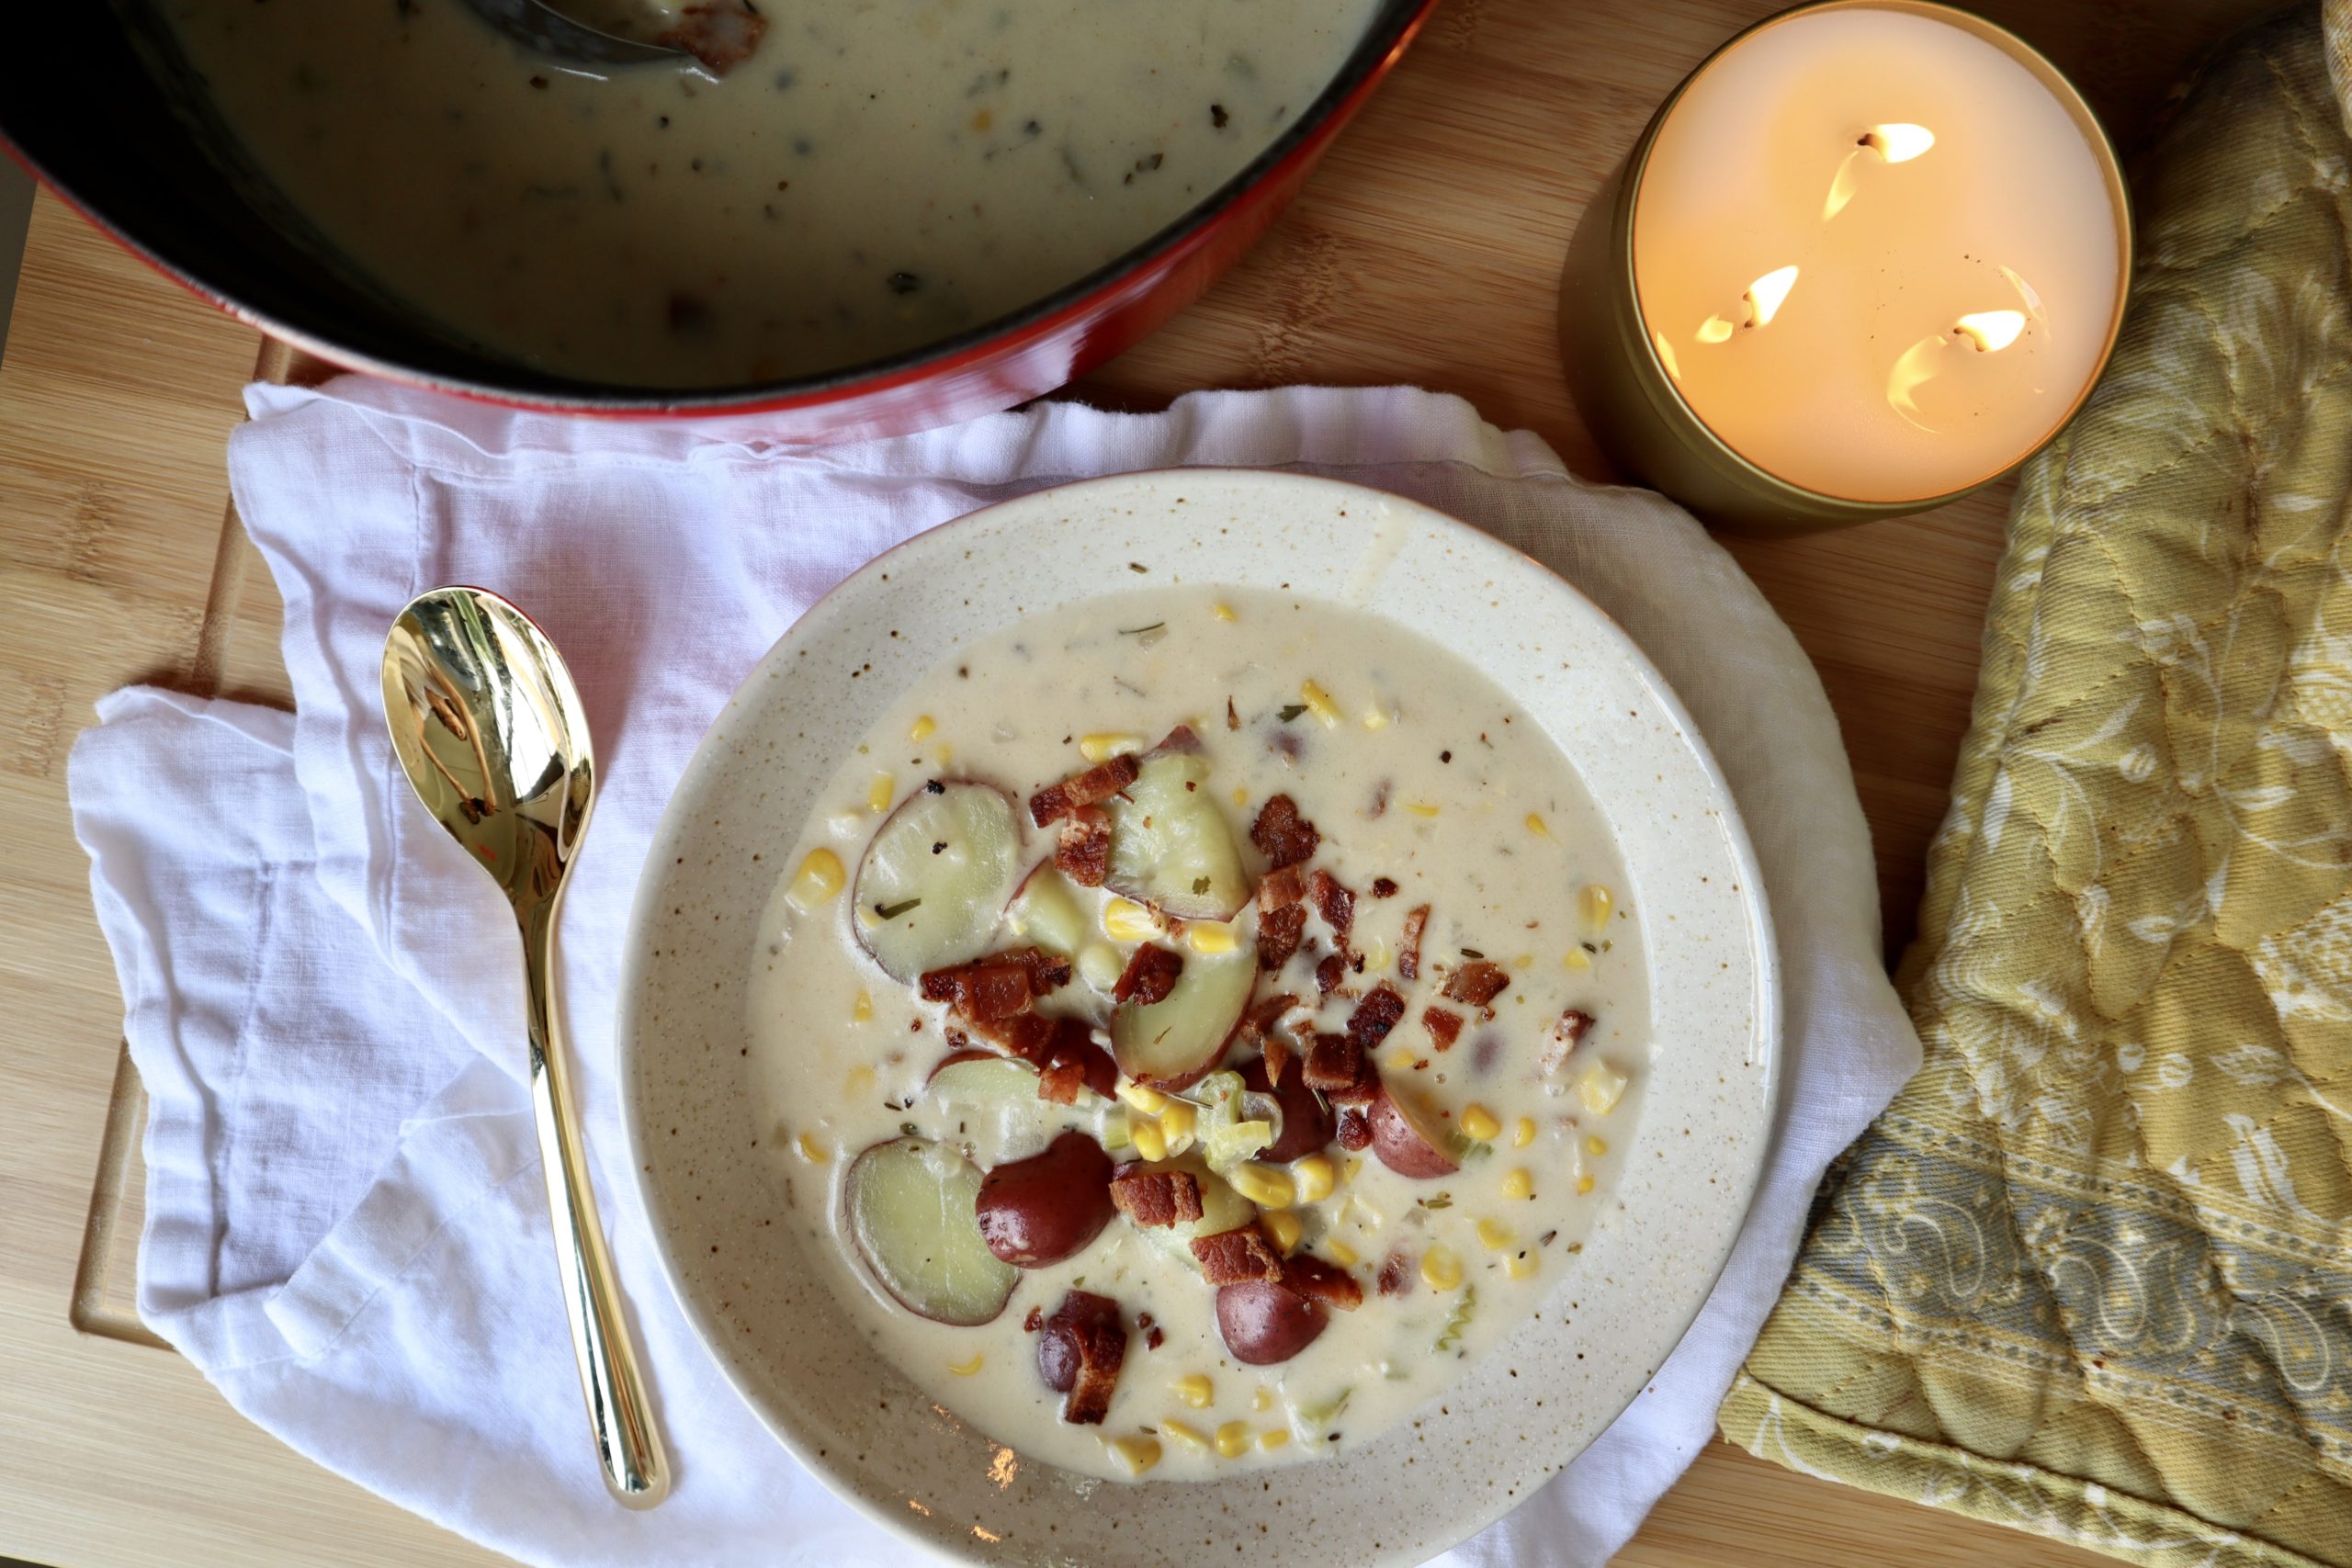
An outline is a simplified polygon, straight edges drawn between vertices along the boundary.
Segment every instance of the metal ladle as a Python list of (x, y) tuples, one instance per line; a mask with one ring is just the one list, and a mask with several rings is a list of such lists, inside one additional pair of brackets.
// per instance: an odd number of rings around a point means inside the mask
[(467, 6), (484, 21), (520, 46), (560, 63), (590, 70), (667, 62), (673, 64), (693, 63), (693, 57), (684, 51), (610, 34), (590, 27), (539, 0), (463, 0)]
[(500, 886), (518, 920), (526, 969), (529, 1081), (556, 1245), (558, 1270), (591, 1425), (609, 1491), (626, 1507), (650, 1508), (668, 1494), (671, 1474), (646, 1394), (599, 1219), (561, 1039), (555, 985), (555, 924), (569, 870), (584, 836), (594, 796), (594, 761), (581, 700), (557, 649), (515, 605), (482, 589), (447, 586), (417, 597), (400, 614), (388, 636), (382, 664), (383, 695), (393, 747), (411, 784), (431, 815)]

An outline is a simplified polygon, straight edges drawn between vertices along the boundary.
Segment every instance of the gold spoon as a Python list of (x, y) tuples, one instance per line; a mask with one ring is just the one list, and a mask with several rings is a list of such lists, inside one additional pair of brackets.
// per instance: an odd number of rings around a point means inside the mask
[(415, 598), (399, 615), (388, 636), (381, 671), (385, 707), (394, 750), (424, 806), (505, 892), (519, 923), (526, 970), (530, 1083), (563, 1295), (590, 1420), (609, 1491), (625, 1506), (648, 1509), (667, 1496), (668, 1464), (650, 1412), (599, 1220), (562, 1044), (554, 979), (555, 922), (568, 871), (584, 836), (594, 800), (595, 767), (582, 704), (560, 654), (536, 626), (508, 601), (481, 589), (446, 586)]

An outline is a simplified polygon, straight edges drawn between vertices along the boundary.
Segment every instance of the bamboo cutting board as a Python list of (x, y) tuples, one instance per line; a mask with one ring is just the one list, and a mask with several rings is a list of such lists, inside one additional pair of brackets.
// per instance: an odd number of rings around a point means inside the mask
[[(0, 803), (11, 826), (0, 861), (0, 1552), (69, 1568), (140, 1564), (483, 1564), (501, 1561), (339, 1481), (249, 1426), (139, 1325), (133, 1304), (141, 1188), (138, 1086), (119, 1050), (120, 1004), (65, 805), (65, 754), (99, 694), (134, 680), (285, 704), (276, 592), (228, 508), (220, 453), (245, 379), (322, 374), (177, 292), (45, 196), (37, 208), (0, 389)], [(1580, 209), (1664, 95), (1709, 49), (1772, 6), (1752, 0), (1446, 0), (1410, 57), (1337, 146), (1291, 216), (1204, 302), (1080, 389), (1116, 406), (1151, 407), (1193, 387), (1408, 381), (1464, 394), (1498, 424), (1535, 429), (1586, 475), (1608, 477), (1566, 397), (1551, 329), (1556, 271)], [(1815, 659), (1840, 716), (1877, 843), (1890, 953), (1908, 940), (1925, 844), (1940, 815), (1976, 670), (1977, 640), (2009, 491), (2005, 485), (1933, 515), (1793, 541), (1730, 542)], [(1644, 1568), (2096, 1563), (2083, 1551), (1784, 1472), (1713, 1443), (1620, 1560)], [(1990, 0), (1980, 8), (2041, 46), (2075, 76), (2128, 150), (2183, 64), (2268, 0)]]

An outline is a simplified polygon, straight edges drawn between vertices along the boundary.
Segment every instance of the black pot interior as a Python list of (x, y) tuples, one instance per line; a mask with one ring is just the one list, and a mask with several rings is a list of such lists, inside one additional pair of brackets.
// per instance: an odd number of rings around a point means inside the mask
[(1421, 8), (1421, 0), (1386, 0), (1337, 78), (1272, 148), (1185, 219), (1106, 267), (1006, 318), (910, 354), (808, 379), (685, 391), (613, 385), (555, 375), (484, 350), (437, 323), (340, 256), (263, 177), (210, 108), (201, 81), (180, 57), (167, 23), (150, 10), (152, 0), (81, 0), (17, 8), (9, 18), (15, 40), (0, 53), (0, 132), (39, 175), (164, 270), (296, 342), (329, 346), (336, 359), (434, 385), (552, 406), (621, 411), (722, 406), (820, 391), (948, 356), (1060, 307), (1135, 266), (1212, 219), (1273, 163), (1318, 128), (1345, 96), (1376, 67)]

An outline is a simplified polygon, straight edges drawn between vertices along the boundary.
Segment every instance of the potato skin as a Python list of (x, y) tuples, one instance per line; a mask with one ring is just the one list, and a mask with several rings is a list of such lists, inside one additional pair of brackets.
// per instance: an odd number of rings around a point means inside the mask
[(1289, 1359), (1306, 1348), (1329, 1325), (1327, 1309), (1272, 1281), (1250, 1280), (1219, 1287), (1215, 1303), (1219, 1333), (1228, 1351), (1240, 1362), (1250, 1365), (1271, 1365)]
[(1457, 1161), (1445, 1152), (1434, 1134), (1384, 1089), (1374, 1097), (1368, 1109), (1372, 1149), (1378, 1159), (1390, 1169), (1408, 1179), (1426, 1179), (1452, 1175), (1460, 1168)]
[(1320, 1151), (1331, 1141), (1335, 1131), (1334, 1118), (1315, 1092), (1305, 1084), (1300, 1064), (1294, 1063), (1279, 1090), (1271, 1087), (1262, 1057), (1250, 1061), (1240, 1069), (1246, 1089), (1274, 1096), (1282, 1109), (1283, 1128), (1279, 1138), (1258, 1157), (1271, 1162), (1288, 1163)]
[(983, 1177), (976, 1201), (976, 1213), (983, 1241), (999, 1259), (1020, 1268), (1035, 1269), (1061, 1261), (1090, 1245), (1116, 1212), (1108, 1190), (1114, 1168), (1108, 1155), (1089, 1135), (1066, 1130), (1041, 1154), (992, 1168)]

